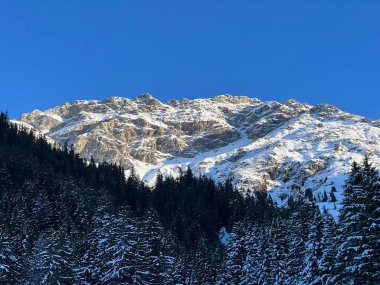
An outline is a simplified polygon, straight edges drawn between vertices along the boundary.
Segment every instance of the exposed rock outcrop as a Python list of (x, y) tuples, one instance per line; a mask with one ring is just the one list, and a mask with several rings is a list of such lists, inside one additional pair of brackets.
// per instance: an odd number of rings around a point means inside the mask
[(374, 164), (380, 166), (380, 134), (379, 121), (371, 121), (365, 118), (340, 111), (335, 106), (302, 104), (292, 99), (282, 103), (269, 101), (263, 102), (257, 99), (243, 96), (220, 95), (209, 99), (181, 100), (170, 100), (166, 105), (149, 94), (142, 94), (133, 99), (114, 97), (101, 101), (87, 101), (79, 100), (59, 106), (44, 112), (36, 110), (29, 114), (22, 114), (21, 121), (27, 123), (57, 142), (74, 146), (75, 150), (86, 158), (94, 157), (97, 162), (106, 161), (120, 163), (127, 169), (134, 167), (138, 174), (147, 181), (153, 183), (158, 169), (165, 175), (174, 175), (189, 165), (195, 173), (209, 175), (220, 181), (230, 177), (240, 189), (276, 190), (279, 198), (293, 189), (309, 187), (317, 191), (326, 191), (333, 185), (342, 184), (353, 160), (361, 160), (364, 153), (371, 153)]

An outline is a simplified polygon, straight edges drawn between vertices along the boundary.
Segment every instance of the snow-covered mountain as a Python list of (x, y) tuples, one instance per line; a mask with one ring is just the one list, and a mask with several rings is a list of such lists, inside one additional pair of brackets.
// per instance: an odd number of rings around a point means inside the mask
[(86, 158), (93, 156), (97, 162), (105, 161), (119, 163), (129, 170), (133, 167), (142, 179), (153, 184), (158, 171), (165, 175), (177, 175), (180, 170), (190, 166), (196, 174), (206, 174), (220, 181), (230, 178), (243, 191), (250, 191), (260, 189), (273, 190), (273, 194), (280, 202), (286, 198), (286, 194), (300, 187), (313, 189), (316, 195), (330, 192), (332, 186), (339, 188), (343, 182), (353, 160), (361, 161), (365, 153), (371, 154), (371, 162), (380, 167), (380, 122), (343, 112), (333, 106), (303, 104), (292, 100), (282, 103), (272, 101), (264, 102), (257, 99), (240, 96), (222, 95), (210, 99), (180, 100), (171, 100), (165, 104), (148, 94), (143, 94), (132, 100), (125, 98), (113, 97), (103, 101), (87, 101), (79, 100), (44, 111), (37, 110), (21, 116), (21, 121), (30, 125), (61, 144), (73, 145), (76, 151)]

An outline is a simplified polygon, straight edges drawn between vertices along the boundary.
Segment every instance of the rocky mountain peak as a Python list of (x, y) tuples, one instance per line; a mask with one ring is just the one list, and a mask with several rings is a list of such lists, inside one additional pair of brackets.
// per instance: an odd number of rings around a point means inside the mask
[(105, 104), (110, 103), (114, 103), (127, 102), (125, 101), (130, 102), (131, 100), (127, 98), (117, 96), (113, 96), (108, 98), (101, 102)]
[(139, 94), (138, 96), (136, 96), (135, 100), (143, 102), (146, 101), (148, 101), (156, 98), (152, 97), (154, 96), (148, 93), (143, 93)]
[(221, 182), (230, 177), (237, 186), (245, 191), (249, 189), (262, 189), (271, 190), (280, 202), (291, 190), (308, 187), (319, 193), (329, 191), (331, 187), (341, 185), (352, 161), (360, 161), (365, 152), (371, 152), (375, 165), (380, 165), (380, 133), (379, 122), (343, 112), (334, 106), (321, 104), (314, 106), (298, 102), (292, 99), (282, 103), (271, 101), (263, 102), (258, 99), (243, 96), (221, 95), (208, 99), (190, 99), (171, 100), (165, 105), (149, 94), (141, 94), (132, 100), (120, 97), (112, 97), (102, 101), (76, 101), (45, 111), (36, 110), (29, 114), (23, 114), (20, 119), (61, 144), (74, 145), (75, 150), (86, 158), (94, 157), (98, 162), (107, 161), (122, 164), (127, 170), (134, 167), (139, 176), (149, 183), (153, 183), (158, 169), (165, 175), (177, 175), (180, 170), (190, 166), (196, 174), (206, 174)]
[(34, 110), (30, 113), (26, 113), (22, 114), (20, 120), (23, 121), (29, 121), (27, 120), (31, 121), (33, 120), (38, 116), (40, 116), (44, 114), (45, 113), (37, 109), (36, 109)]
[(290, 99), (288, 100), (283, 104), (290, 107), (300, 105), (305, 105), (299, 102), (294, 99)]
[(138, 95), (133, 101), (137, 103), (137, 104), (141, 104), (146, 105), (152, 107), (163, 107), (163, 105), (158, 99), (154, 98), (151, 94), (147, 93), (143, 93), (143, 94)]
[(228, 94), (223, 94), (225, 95), (220, 95), (216, 96), (211, 99), (212, 100), (216, 102), (223, 103), (242, 104), (260, 104), (261, 102), (259, 99), (255, 98), (250, 98), (246, 96), (235, 96)]

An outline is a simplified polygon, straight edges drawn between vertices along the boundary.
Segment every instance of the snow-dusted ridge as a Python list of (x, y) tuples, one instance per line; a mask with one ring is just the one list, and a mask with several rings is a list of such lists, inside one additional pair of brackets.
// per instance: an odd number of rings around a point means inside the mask
[[(140, 177), (153, 184), (158, 170), (165, 175), (177, 175), (180, 170), (190, 166), (196, 174), (203, 174), (211, 176), (220, 182), (230, 177), (239, 189), (246, 191), (260, 188), (270, 190), (279, 203), (286, 200), (287, 195), (298, 187), (314, 189), (316, 195), (330, 192), (332, 186), (340, 188), (353, 160), (361, 161), (364, 153), (371, 153), (371, 160), (376, 166), (380, 166), (380, 122), (343, 112), (333, 106), (303, 104), (291, 99), (282, 104), (274, 101), (263, 102), (255, 98), (240, 96), (222, 95), (207, 99), (182, 100), (171, 100), (165, 104), (148, 94), (142, 94), (133, 99), (114, 97), (101, 101), (92, 101), (79, 100), (61, 105), (43, 112), (38, 110), (21, 116), (21, 121), (30, 125), (59, 143), (73, 144), (76, 151), (86, 158), (94, 157), (98, 161), (110, 161), (123, 164), (128, 171), (133, 166)], [(342, 194), (338, 190), (337, 199)]]

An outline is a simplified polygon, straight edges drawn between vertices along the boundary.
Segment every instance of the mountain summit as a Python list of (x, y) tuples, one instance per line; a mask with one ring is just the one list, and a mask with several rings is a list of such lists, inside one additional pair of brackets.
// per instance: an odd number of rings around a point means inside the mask
[(380, 123), (342, 111), (333, 106), (322, 104), (314, 106), (297, 102), (292, 99), (282, 103), (271, 101), (263, 102), (257, 99), (243, 96), (220, 95), (209, 99), (190, 99), (170, 100), (166, 105), (149, 94), (142, 94), (133, 99), (112, 97), (103, 101), (90, 101), (78, 100), (44, 111), (37, 110), (21, 116), (21, 120), (61, 144), (73, 145), (75, 150), (85, 158), (93, 157), (97, 162), (107, 161), (122, 164), (128, 172), (132, 167), (140, 177), (149, 183), (154, 183), (158, 170), (164, 175), (176, 175), (189, 166), (195, 174), (206, 174), (221, 182), (229, 177), (241, 191), (262, 190), (273, 190), (273, 194), (281, 203), (292, 190), (311, 188), (318, 195), (342, 184), (353, 160), (361, 161), (364, 154), (371, 154), (373, 163), (380, 166)]

